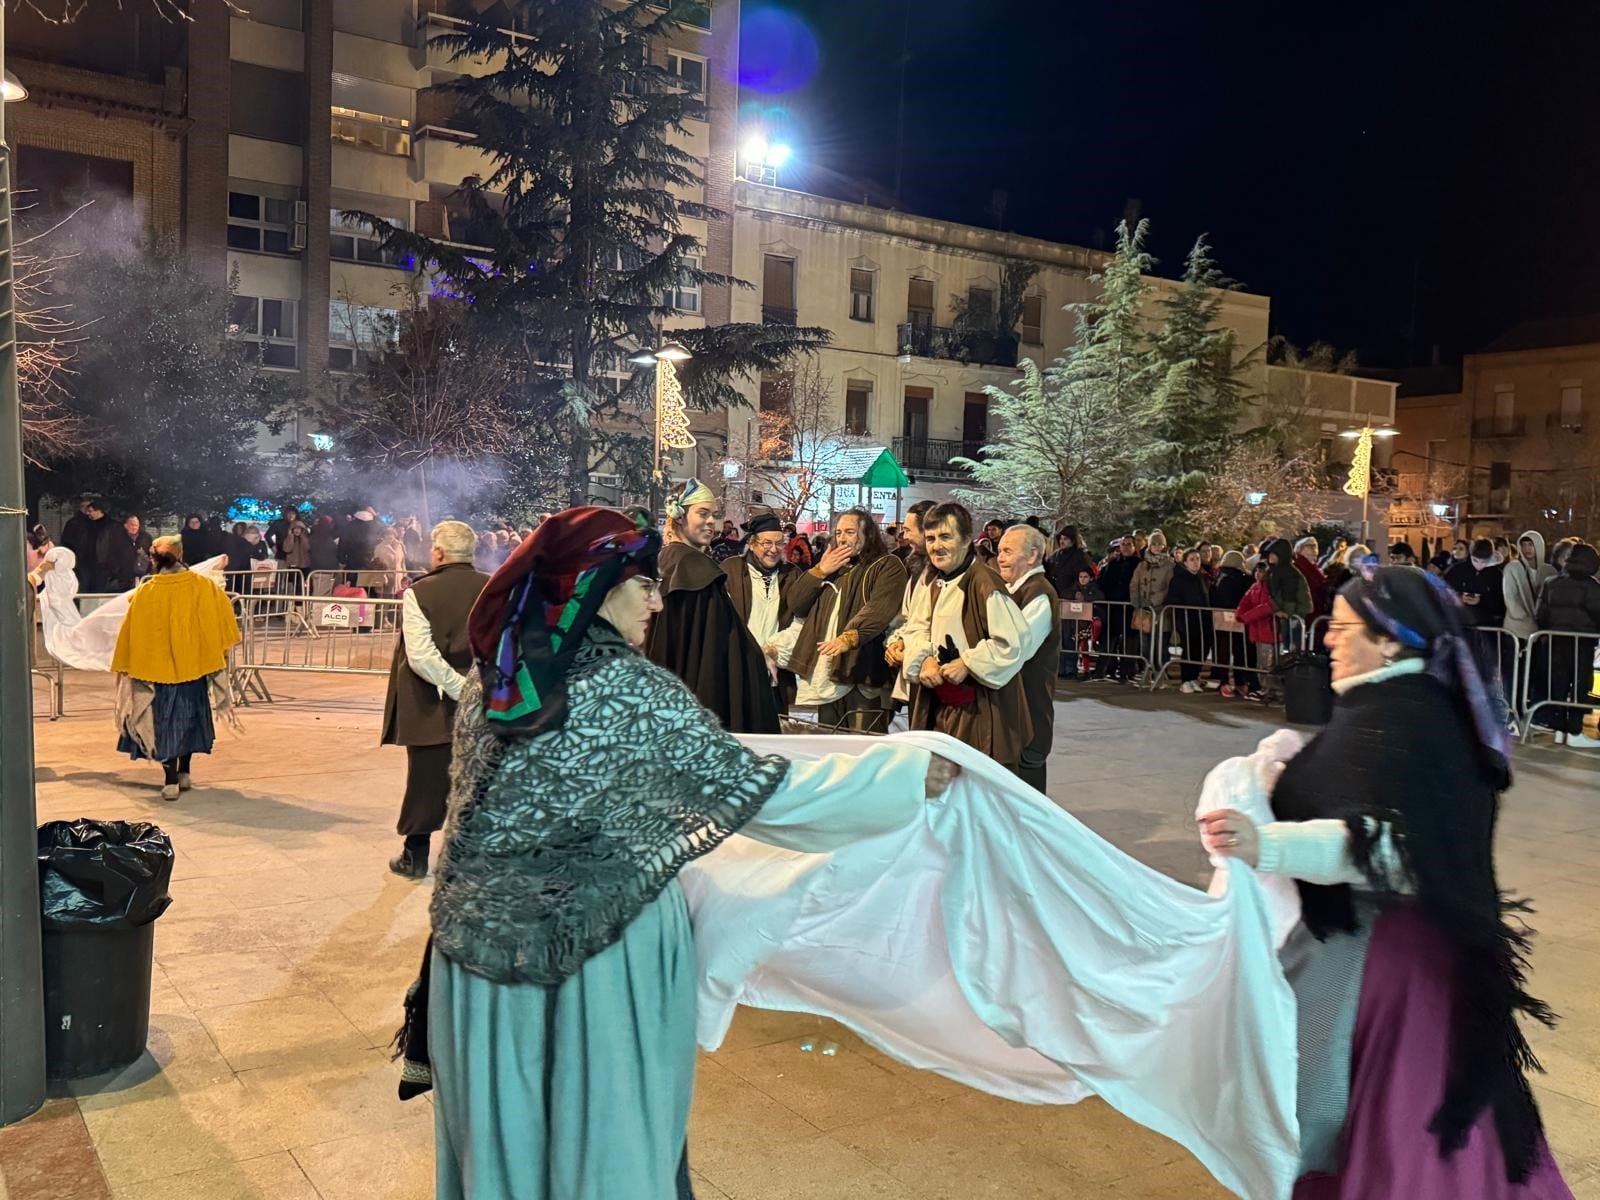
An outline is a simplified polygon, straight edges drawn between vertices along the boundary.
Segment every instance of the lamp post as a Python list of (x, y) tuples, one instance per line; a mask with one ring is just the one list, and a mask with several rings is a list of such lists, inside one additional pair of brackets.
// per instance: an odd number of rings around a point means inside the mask
[(649, 501), (652, 520), (656, 518), (664, 501), (665, 486), (664, 451), (693, 448), (695, 440), (689, 428), (687, 413), (674, 364), (690, 359), (692, 355), (685, 347), (673, 341), (658, 347), (642, 349), (629, 357), (628, 361), (638, 365), (654, 368), (654, 433)]
[[(4, 134), (4, 105), (0, 103), (0, 1126), (16, 1122), (36, 1111), (44, 1101), (44, 1036), (30, 669), (32, 622), (25, 575), (26, 519), (20, 404), (18, 391), (11, 197), (11, 153)], [(4, 16), (0, 5), (0, 98), (7, 102), (24, 99), (27, 91), (3, 68)]]
[(1377, 438), (1392, 438), (1399, 432), (1391, 426), (1375, 427), (1369, 422), (1359, 428), (1346, 430), (1339, 435), (1343, 438), (1356, 441), (1349, 477), (1343, 489), (1347, 495), (1360, 497), (1362, 502), (1361, 539), (1364, 545), (1369, 542), (1369, 509), (1372, 478), (1371, 460), (1373, 440)]
[(777, 186), (779, 170), (789, 162), (793, 153), (792, 147), (785, 142), (770, 140), (765, 134), (756, 133), (746, 140), (743, 147), (746, 177), (764, 185)]

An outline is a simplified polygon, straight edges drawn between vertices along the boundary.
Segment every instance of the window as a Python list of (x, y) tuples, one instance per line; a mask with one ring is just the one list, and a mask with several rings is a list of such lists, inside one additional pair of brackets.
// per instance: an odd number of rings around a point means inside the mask
[(667, 53), (667, 68), (670, 73), (681, 81), (686, 91), (693, 95), (703, 97), (705, 93), (706, 63), (704, 59), (682, 53), (674, 50)]
[[(675, 289), (669, 288), (663, 295), (662, 305), (673, 307), (681, 313), (698, 314), (701, 310), (701, 284), (686, 273)], [(683, 261), (686, 271), (698, 271), (702, 269), (702, 259), (698, 256), (686, 256)]]
[(1580, 430), (1583, 425), (1583, 388), (1579, 381), (1565, 381), (1561, 384), (1560, 395), (1560, 408), (1559, 423), (1561, 428), (1568, 430)]
[(875, 273), (871, 270), (851, 268), (850, 273), (851, 305), (850, 316), (853, 320), (870, 322), (874, 320)]
[(1515, 390), (1514, 385), (1506, 384), (1495, 385), (1494, 394), (1494, 414), (1497, 424), (1508, 423), (1513, 418), (1515, 410)]
[(968, 300), (967, 313), (969, 321), (974, 327), (986, 327), (992, 320), (994, 312), (994, 294), (991, 289), (982, 287), (969, 287), (968, 292)]
[(934, 308), (934, 281), (929, 279), (911, 278), (908, 282), (907, 313), (907, 322), (916, 327), (927, 328), (933, 326)]
[(410, 123), (408, 119), (336, 106), (331, 108), (331, 135), (333, 140), (381, 153), (399, 156), (410, 156)]
[(293, 369), (298, 366), (296, 301), (236, 295), (230, 300), (227, 334), (252, 344), (261, 364), (267, 367)]
[(1498, 491), (1511, 488), (1512, 466), (1509, 461), (1496, 461), (1491, 463), (1489, 475), (1489, 485), (1492, 491)]
[(792, 373), (763, 375), (760, 382), (761, 454), (763, 458), (788, 459), (793, 452), (793, 431), (791, 418)]
[(763, 310), (763, 322), (769, 324), (796, 324), (797, 318), (795, 295), (795, 259), (768, 254), (764, 256), (762, 304)]
[(868, 436), (870, 423), (869, 416), (872, 387), (871, 382), (852, 380), (847, 382), (845, 402), (845, 433), (856, 436)]
[(345, 221), (341, 215), (341, 209), (330, 209), (330, 259), (365, 263), (382, 266), (400, 265), (400, 256), (392, 251), (385, 251), (382, 247), (380, 238), (357, 224)]
[(398, 310), (334, 302), (329, 308), (329, 370), (345, 372), (361, 369), (371, 352), (378, 348), (392, 345), (398, 330)]
[(913, 443), (925, 443), (928, 435), (929, 409), (932, 397), (931, 389), (916, 387), (906, 387), (904, 394), (903, 425), (903, 437)]
[(296, 201), (246, 192), (229, 191), (227, 242), (229, 249), (274, 254), (290, 254), (295, 252), (297, 240), (294, 235)]
[(1022, 321), (1022, 341), (1029, 345), (1043, 345), (1042, 324), (1043, 297), (1038, 295), (1024, 297)]
[(307, 129), (307, 76), (301, 71), (284, 71), (243, 62), (231, 62), (229, 68), (230, 132), (257, 138), (304, 146)]

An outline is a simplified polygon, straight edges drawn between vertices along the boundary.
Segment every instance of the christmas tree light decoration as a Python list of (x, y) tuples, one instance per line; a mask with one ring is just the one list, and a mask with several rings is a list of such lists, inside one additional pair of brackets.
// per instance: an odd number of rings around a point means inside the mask
[(690, 430), (685, 402), (673, 361), (665, 356), (657, 360), (657, 395), (656, 412), (659, 447), (665, 450), (684, 450), (696, 446), (696, 440)]

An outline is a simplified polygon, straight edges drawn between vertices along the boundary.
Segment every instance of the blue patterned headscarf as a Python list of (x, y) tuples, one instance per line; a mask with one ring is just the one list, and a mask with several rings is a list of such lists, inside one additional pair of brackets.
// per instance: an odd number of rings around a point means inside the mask
[(1511, 746), (1506, 713), (1494, 704), (1462, 622), (1463, 606), (1457, 594), (1440, 578), (1413, 566), (1378, 567), (1375, 563), (1363, 563), (1355, 577), (1339, 591), (1373, 633), (1391, 638), (1427, 661), (1427, 673), (1463, 698), (1470, 712), (1478, 739), (1509, 778)]

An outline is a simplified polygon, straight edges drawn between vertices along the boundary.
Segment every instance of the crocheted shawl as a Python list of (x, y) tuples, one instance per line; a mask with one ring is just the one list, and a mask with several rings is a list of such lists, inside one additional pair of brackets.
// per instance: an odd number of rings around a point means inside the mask
[(589, 628), (567, 676), (568, 715), (564, 724), (530, 738), (505, 739), (487, 726), (476, 677), (466, 683), (455, 726), (452, 795), (431, 910), (435, 947), (452, 961), (493, 981), (555, 985), (576, 972), (588, 958), (614, 943), (637, 914), (660, 894), (687, 862), (706, 853), (742, 827), (780, 786), (790, 765), (781, 757), (756, 755), (726, 733), (677, 678), (638, 655), (611, 626), (599, 618)]

